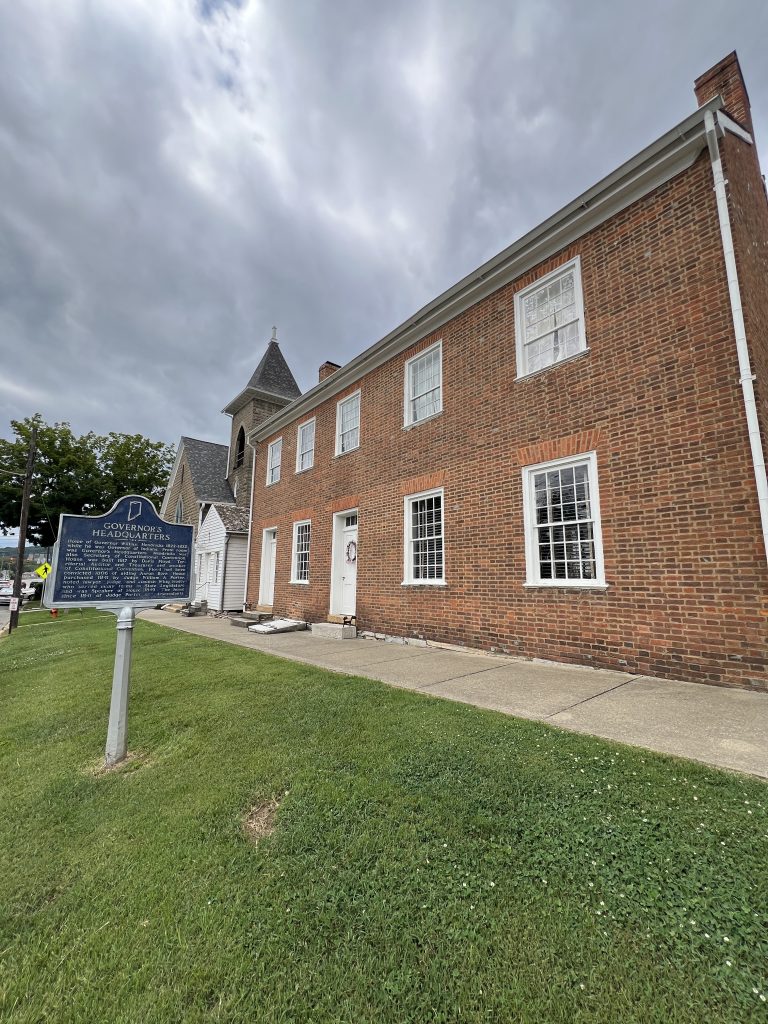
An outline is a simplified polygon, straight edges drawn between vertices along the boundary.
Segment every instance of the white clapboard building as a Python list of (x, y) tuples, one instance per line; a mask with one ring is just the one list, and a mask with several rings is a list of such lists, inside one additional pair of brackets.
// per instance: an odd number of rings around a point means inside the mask
[(248, 511), (231, 505), (221, 505), (211, 504), (199, 529), (195, 549), (195, 573), (196, 581), (195, 600), (207, 602), (208, 610), (217, 612), (238, 611), (242, 609), (246, 569), (248, 525)]

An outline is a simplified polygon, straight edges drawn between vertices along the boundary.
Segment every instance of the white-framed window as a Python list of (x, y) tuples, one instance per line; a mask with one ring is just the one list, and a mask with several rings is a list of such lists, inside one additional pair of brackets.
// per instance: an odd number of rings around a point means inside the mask
[(441, 585), (445, 583), (444, 566), (444, 527), (443, 522), (444, 490), (440, 488), (418, 494), (407, 496), (404, 500), (405, 545), (404, 584)]
[(295, 522), (293, 526), (292, 567), (291, 583), (309, 583), (309, 567), (311, 532), (311, 520)]
[(178, 524), (183, 524), (184, 520), (184, 509), (183, 502), (182, 498), (179, 498), (176, 505), (175, 514), (175, 522)]
[(442, 412), (442, 342), (440, 341), (408, 360), (405, 365), (405, 405), (404, 422), (407, 427)]
[(580, 258), (576, 258), (515, 294), (515, 310), (517, 361), (517, 376), (521, 377), (555, 364), (587, 349), (584, 321), (583, 298), (581, 281)]
[(266, 481), (267, 485), (274, 484), (280, 480), (282, 449), (282, 436), (268, 446), (267, 461), (267, 472)]
[(297, 432), (296, 455), (296, 473), (301, 472), (312, 467), (314, 463), (315, 433), (316, 420), (313, 418), (298, 426)]
[(533, 586), (583, 587), (606, 586), (605, 580), (600, 516), (596, 453), (590, 453), (523, 468), (524, 516), (526, 540), (526, 585)]
[(358, 448), (360, 444), (360, 390), (337, 403), (336, 443), (336, 456)]

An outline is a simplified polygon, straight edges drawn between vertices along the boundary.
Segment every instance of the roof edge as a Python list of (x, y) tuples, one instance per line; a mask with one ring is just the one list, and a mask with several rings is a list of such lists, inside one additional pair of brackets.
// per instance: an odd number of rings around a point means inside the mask
[(255, 397), (262, 397), (272, 402), (280, 402), (284, 405), (288, 405), (292, 402), (298, 401), (302, 396), (292, 399), (280, 394), (266, 390), (266, 389), (247, 386), (220, 411), (224, 414), (234, 415), (240, 410), (247, 401)]
[(163, 517), (167, 509), (168, 500), (172, 486), (174, 482), (180, 460), (182, 456), (184, 445), (186, 439), (184, 435), (181, 435), (177, 449), (175, 460), (169, 476), (160, 510), (160, 516)]
[(723, 106), (722, 97), (716, 96), (652, 143), (533, 229), (442, 293), (393, 330), (320, 383), (250, 431), (247, 438), (250, 442), (263, 440), (287, 423), (349, 387), (363, 376), (519, 276), (690, 166), (705, 146), (704, 119), (706, 113), (720, 110)]

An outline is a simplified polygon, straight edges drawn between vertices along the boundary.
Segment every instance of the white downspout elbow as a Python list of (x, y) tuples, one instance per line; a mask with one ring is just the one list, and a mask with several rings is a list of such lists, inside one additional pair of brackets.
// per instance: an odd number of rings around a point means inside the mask
[(765, 554), (768, 561), (768, 480), (766, 476), (766, 467), (753, 386), (754, 376), (751, 369), (730, 221), (726, 191), (715, 123), (712, 113), (708, 110), (705, 114), (705, 125), (707, 141), (712, 167), (719, 223), (728, 285), (738, 361), (740, 382), (742, 390), (759, 505)]

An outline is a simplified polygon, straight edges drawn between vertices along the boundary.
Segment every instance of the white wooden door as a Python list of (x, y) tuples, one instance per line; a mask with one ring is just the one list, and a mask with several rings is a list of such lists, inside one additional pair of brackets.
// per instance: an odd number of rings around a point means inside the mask
[(358, 526), (358, 518), (355, 512), (344, 517), (344, 524), (341, 534), (342, 542), (340, 546), (340, 607), (339, 614), (346, 615), (355, 615), (356, 611), (357, 552)]
[(199, 591), (199, 599), (209, 602), (215, 595), (219, 556), (219, 552), (207, 552), (204, 561), (204, 582)]
[(213, 552), (207, 552), (206, 557), (205, 586), (204, 586), (201, 599), (207, 602), (209, 598), (209, 594), (212, 588), (214, 564), (214, 556)]
[(272, 606), (274, 599), (274, 591), (276, 556), (277, 529), (264, 530), (263, 540), (261, 570), (260, 575), (260, 586), (259, 603), (266, 606)]

